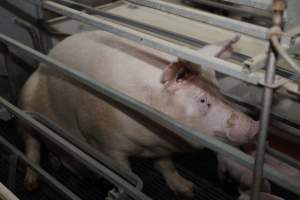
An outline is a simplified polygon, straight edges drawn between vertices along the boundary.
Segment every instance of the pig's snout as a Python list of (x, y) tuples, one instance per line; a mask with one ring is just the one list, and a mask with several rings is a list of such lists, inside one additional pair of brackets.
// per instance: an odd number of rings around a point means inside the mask
[(259, 123), (242, 113), (237, 112), (233, 111), (230, 116), (227, 120), (227, 124), (229, 131), (227, 135), (228, 139), (232, 142), (238, 145), (242, 145), (250, 142), (254, 139), (258, 132), (259, 128)]

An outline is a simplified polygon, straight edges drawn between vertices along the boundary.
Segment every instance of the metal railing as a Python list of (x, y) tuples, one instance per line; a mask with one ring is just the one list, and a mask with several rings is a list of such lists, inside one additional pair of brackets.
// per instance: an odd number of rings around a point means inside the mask
[[(264, 165), (263, 159), (265, 150), (265, 141), (267, 133), (270, 109), (272, 97), (272, 90), (275, 72), (276, 54), (273, 49), (270, 50), (269, 59), (266, 75), (266, 81), (262, 82), (253, 76), (253, 74), (248, 75), (237, 70), (240, 66), (211, 57), (202, 56), (198, 54), (191, 49), (176, 45), (153, 36), (130, 29), (89, 15), (50, 1), (44, 1), (30, 0), (30, 2), (52, 11), (91, 25), (141, 44), (166, 52), (197, 64), (202, 64), (210, 66), (214, 69), (228, 75), (256, 84), (263, 84), (265, 88), (263, 110), (261, 116), (260, 135), (255, 167), (255, 175), (253, 195), (253, 199), (259, 199), (260, 181), (263, 173), (266, 178), (279, 185), (299, 195), (300, 195), (300, 183), (280, 173), (267, 165)], [(196, 147), (200, 145), (221, 153), (231, 156), (238, 162), (249, 169), (253, 169), (254, 163), (253, 158), (233, 147), (203, 133), (200, 133), (176, 122), (176, 121), (162, 113), (130, 97), (108, 87), (100, 82), (90, 78), (71, 68), (55, 60), (17, 42), (4, 35), (0, 35), (0, 41), (18, 50), (22, 50), (30, 56), (46, 64), (50, 67), (75, 80), (100, 94), (105, 101), (119, 109), (123, 110), (130, 116), (143, 116), (151, 126), (160, 126), (184, 139)], [(23, 119), (29, 117), (0, 97), (0, 103)], [(41, 131), (40, 125), (35, 122), (32, 124)], [(141, 198), (133, 193), (128, 194), (135, 198)], [(31, 118), (28, 122), (33, 122)], [(264, 36), (265, 39), (269, 38)]]

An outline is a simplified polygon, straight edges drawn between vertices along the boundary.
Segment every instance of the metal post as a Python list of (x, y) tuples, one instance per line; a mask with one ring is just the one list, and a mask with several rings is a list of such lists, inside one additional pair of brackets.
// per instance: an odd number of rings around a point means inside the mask
[(43, 8), (44, 0), (39, 0), (39, 3), (37, 4), (35, 4), (36, 15), (38, 27), (39, 27), (39, 45), (41, 49), (39, 50), (43, 53), (47, 53), (48, 51), (51, 47), (50, 42), (51, 44), (50, 40), (45, 31), (41, 30), (42, 24), (43, 24), (45, 19), (44, 12)]
[[(263, 107), (261, 112), (260, 121), (260, 125), (259, 138), (256, 152), (257, 152), (255, 159), (254, 171), (253, 180), (253, 187), (251, 199), (254, 200), (260, 200), (260, 192), (262, 180), (264, 164), (264, 157), (266, 146), (266, 141), (268, 134), (268, 128), (270, 116), (272, 101), (273, 90), (272, 86), (274, 82), (275, 76), (276, 65), (277, 57), (275, 50), (270, 41), (270, 48), (269, 52), (267, 65), (265, 79), (265, 87), (263, 97)], [(274, 28), (282, 28), (283, 20), (283, 11), (285, 10), (286, 4), (285, 0), (273, 0), (273, 10), (274, 14), (273, 19)], [(271, 38), (273, 36), (271, 32), (270, 34)], [(272, 33), (275, 34), (277, 33)]]
[(15, 191), (16, 181), (16, 173), (18, 160), (18, 156), (17, 156), (14, 154), (13, 154), (9, 156), (9, 163), (8, 180), (8, 188), (13, 192)]

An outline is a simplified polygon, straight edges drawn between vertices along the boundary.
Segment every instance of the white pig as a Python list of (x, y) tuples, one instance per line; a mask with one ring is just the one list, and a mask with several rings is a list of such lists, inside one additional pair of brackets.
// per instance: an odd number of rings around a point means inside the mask
[[(226, 156), (222, 154), (218, 154), (217, 158), (218, 160), (218, 174), (221, 180), (225, 180), (227, 176), (225, 175), (227, 175), (240, 184), (240, 191), (245, 190), (247, 190), (252, 187), (252, 182), (253, 174), (252, 170), (249, 169), (238, 163), (232, 158), (228, 156)], [(270, 193), (271, 191), (271, 185), (269, 181), (265, 179), (264, 178), (262, 185), (262, 191), (265, 192)]]
[[(156, 50), (151, 49), (101, 31), (93, 31), (74, 35), (61, 42), (50, 52), (49, 56), (79, 71), (88, 76), (130, 96), (174, 118), (179, 122), (202, 132), (219, 138), (235, 145), (240, 145), (252, 141), (258, 132), (258, 123), (239, 111), (232, 108), (223, 101), (221, 93), (214, 85), (203, 79), (199, 73), (189, 68), (189, 63), (182, 61), (174, 61), (176, 58)], [(179, 196), (193, 197), (193, 184), (179, 175), (170, 159), (170, 154), (174, 152), (190, 150), (191, 146), (178, 137), (144, 122), (141, 118), (134, 115), (129, 116), (127, 112), (121, 108), (115, 108), (92, 92), (87, 90), (75, 81), (71, 80), (46, 66), (42, 63), (25, 84), (19, 102), (20, 107), (26, 110), (42, 113), (62, 127), (107, 155), (121, 166), (129, 169), (128, 156), (142, 156), (154, 159), (156, 168), (162, 173), (169, 187)], [(20, 124), (20, 129), (24, 134), (25, 149), (27, 156), (35, 162), (39, 164), (40, 156), (40, 142), (33, 135), (33, 131), (24, 124)], [(29, 189), (33, 189), (37, 182), (37, 175), (28, 168), (24, 185)], [(228, 46), (215, 52), (210, 52), (210, 56), (220, 56), (224, 53)], [(199, 53), (209, 53), (199, 51)]]
[[(249, 189), (252, 187), (253, 179), (253, 172), (235, 161), (231, 157), (220, 154), (219, 153), (217, 157), (218, 159), (218, 172), (220, 179), (225, 179), (225, 175), (227, 174), (228, 175), (240, 184), (240, 191)], [(265, 155), (265, 163), (282, 173), (296, 181), (300, 181), (300, 171), (293, 167), (269, 155)], [(271, 191), (271, 183), (269, 180), (265, 179), (264, 178), (263, 183), (262, 192), (265, 192), (270, 193)], [(251, 156), (255, 156), (255, 152), (253, 152)]]

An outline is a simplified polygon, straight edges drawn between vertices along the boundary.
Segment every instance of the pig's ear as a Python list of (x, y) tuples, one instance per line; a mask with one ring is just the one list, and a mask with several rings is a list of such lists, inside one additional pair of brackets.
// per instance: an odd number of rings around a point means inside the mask
[(216, 77), (216, 72), (213, 70), (209, 68), (203, 67), (201, 67), (201, 77), (203, 77), (203, 78), (211, 83), (216, 86), (219, 87), (218, 81)]
[(162, 84), (166, 84), (172, 80), (176, 79), (177, 78), (183, 74), (186, 69), (187, 62), (183, 60), (179, 59), (177, 61), (173, 62), (166, 67), (163, 71), (160, 81)]

